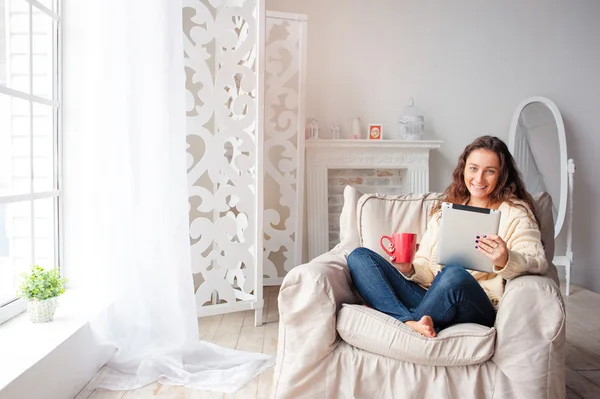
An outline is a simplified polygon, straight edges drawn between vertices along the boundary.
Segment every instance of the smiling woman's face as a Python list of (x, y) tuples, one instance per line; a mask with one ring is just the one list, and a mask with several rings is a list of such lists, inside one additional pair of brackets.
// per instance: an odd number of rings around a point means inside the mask
[(464, 173), (464, 181), (466, 186), (470, 193), (471, 197), (469, 204), (475, 206), (485, 207), (489, 206), (489, 197), (496, 187), (500, 173), (500, 162), (496, 153), (492, 151), (484, 149), (478, 149), (472, 151), (467, 158)]

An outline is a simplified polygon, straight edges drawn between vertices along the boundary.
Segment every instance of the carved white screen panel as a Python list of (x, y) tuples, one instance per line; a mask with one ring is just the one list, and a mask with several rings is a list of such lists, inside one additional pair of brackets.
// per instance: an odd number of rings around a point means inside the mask
[(265, 132), (264, 157), (264, 235), (263, 272), (265, 285), (279, 285), (288, 271), (302, 263), (302, 240), (304, 181), (304, 128), (305, 124), (304, 99), (305, 66), (306, 58), (306, 17), (301, 15), (266, 11), (265, 44), (265, 116), (264, 120)]
[(257, 44), (264, 25), (264, 0), (184, 0), (183, 11), (185, 69), (186, 73), (188, 165), (191, 251), (198, 315), (208, 315), (255, 308), (257, 324), (260, 324), (262, 304), (262, 264), (257, 255), (257, 248), (262, 248), (262, 196), (262, 178), (257, 173), (261, 166), (263, 139), (261, 126), (263, 117), (259, 112), (258, 98), (262, 97), (262, 80), (257, 72), (259, 61)]

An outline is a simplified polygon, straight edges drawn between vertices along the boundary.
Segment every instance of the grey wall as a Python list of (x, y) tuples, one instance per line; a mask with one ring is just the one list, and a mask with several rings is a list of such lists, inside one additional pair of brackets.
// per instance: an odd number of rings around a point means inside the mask
[(600, 103), (600, 2), (594, 0), (558, 1), (511, 0), (500, 2), (457, 1), (363, 0), (266, 0), (267, 10), (300, 13), (308, 15), (307, 117), (317, 117), (326, 128), (336, 119), (349, 133), (351, 117), (360, 116), (364, 124), (384, 123), (384, 136), (389, 137), (396, 130), (398, 116), (410, 97), (414, 97), (426, 118), (426, 139), (445, 140), (443, 147), (432, 154), (431, 190), (441, 192), (450, 182), (450, 177), (457, 158), (464, 146), (482, 134), (494, 134), (507, 141), (512, 114), (519, 102), (529, 96), (540, 95), (552, 99), (561, 111), (566, 125), (569, 157), (575, 158), (577, 167), (575, 196), (574, 245), (576, 264), (573, 274), (573, 283), (600, 293), (600, 247), (599, 243), (600, 208), (595, 206), (600, 194), (597, 164), (594, 160), (600, 147), (599, 123)]

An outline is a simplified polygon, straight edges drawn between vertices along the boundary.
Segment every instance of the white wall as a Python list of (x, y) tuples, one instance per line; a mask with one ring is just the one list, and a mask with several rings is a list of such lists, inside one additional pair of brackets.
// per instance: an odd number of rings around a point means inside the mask
[(441, 192), (448, 184), (458, 156), (466, 144), (482, 134), (495, 135), (507, 141), (512, 114), (520, 101), (532, 95), (546, 96), (554, 101), (561, 111), (566, 125), (569, 156), (575, 158), (577, 169), (576, 177), (574, 246), (576, 264), (573, 274), (574, 283), (600, 293), (600, 228), (600, 209), (594, 205), (600, 196), (595, 157), (600, 149), (600, 122), (596, 119), (600, 111), (600, 23), (600, 2), (595, 0), (559, 1), (514, 0), (499, 2), (460, 1), (360, 0), (266, 0), (267, 10), (301, 13), (308, 15), (307, 116), (319, 118), (325, 135), (334, 119), (343, 125), (346, 135), (350, 130), (350, 118), (360, 116), (364, 124), (381, 122), (388, 137), (396, 130), (398, 115), (412, 96), (426, 117), (426, 139), (438, 139), (446, 141), (441, 149), (432, 153), (431, 190)]

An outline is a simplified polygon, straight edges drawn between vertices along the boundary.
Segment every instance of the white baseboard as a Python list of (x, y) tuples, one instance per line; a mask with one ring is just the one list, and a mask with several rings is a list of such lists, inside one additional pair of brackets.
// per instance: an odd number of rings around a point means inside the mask
[(279, 277), (275, 278), (264, 278), (263, 281), (263, 286), (280, 286), (282, 283), (284, 278), (282, 277)]

